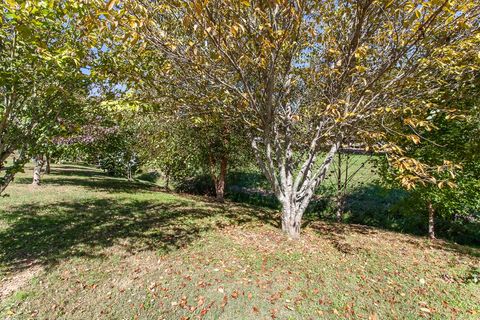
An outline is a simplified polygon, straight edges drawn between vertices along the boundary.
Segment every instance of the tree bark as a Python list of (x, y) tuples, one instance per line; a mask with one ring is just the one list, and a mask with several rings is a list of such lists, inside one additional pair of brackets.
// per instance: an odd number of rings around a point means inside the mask
[(303, 214), (299, 209), (297, 209), (293, 201), (287, 201), (283, 203), (282, 216), (282, 231), (286, 233), (290, 239), (298, 239), (300, 236), (301, 223), (301, 219)]
[(165, 174), (165, 178), (166, 180), (165, 184), (165, 188), (168, 192), (170, 189), (170, 173), (168, 169), (167, 170)]
[(429, 201), (427, 205), (428, 207), (428, 230), (429, 238), (431, 239), (435, 239), (435, 233), (434, 222), (435, 210), (431, 202)]
[(47, 153), (46, 157), (45, 172), (46, 174), (50, 174), (51, 170), (50, 163), (50, 157)]
[(340, 194), (339, 193), (336, 197), (336, 218), (337, 222), (341, 222), (342, 221), (343, 213), (343, 196)]
[(44, 162), (43, 156), (36, 156), (35, 159), (35, 164), (33, 174), (33, 178), (32, 185), (37, 186), (39, 186), (41, 182), (41, 171), (45, 161)]
[(338, 152), (337, 155), (338, 162), (337, 165), (337, 185), (336, 206), (336, 216), (337, 222), (340, 222), (342, 218), (343, 211), (342, 200), (343, 181), (342, 180), (343, 175), (342, 174), (342, 159), (341, 152)]
[[(299, 172), (296, 172), (293, 156), (292, 144), (288, 143), (284, 148), (280, 145), (273, 145), (269, 141), (265, 141), (261, 138), (252, 138), (251, 143), (256, 159), (262, 171), (272, 187), (273, 192), (282, 205), (282, 229), (290, 238), (295, 239), (299, 238), (301, 225), (302, 216), (309, 204), (318, 186), (326, 179), (331, 163), (332, 163), (340, 145), (340, 137), (331, 145), (330, 149), (323, 160), (320, 166), (315, 166), (318, 152), (316, 142), (318, 141), (320, 133), (318, 133), (311, 146), (308, 157), (300, 168)], [(264, 154), (260, 151), (259, 144), (262, 143), (265, 150)], [(279, 144), (279, 141), (273, 143)]]
[[(5, 150), (5, 151), (0, 153), (0, 169), (3, 169), (5, 163), (7, 159), (12, 153), (12, 151), (10, 150)], [(14, 160), (15, 162), (15, 158), (14, 156)]]
[(15, 173), (13, 172), (8, 172), (0, 181), (1, 181), (0, 186), (0, 195), (2, 195), (5, 190), (10, 183), (13, 179), (15, 175)]
[(1, 196), (11, 181), (13, 181), (15, 174), (18, 170), (18, 168), (23, 168), (24, 165), (27, 160), (25, 155), (23, 151), (21, 151), (19, 157), (17, 158), (14, 157), (12, 167), (8, 168), (4, 176), (0, 178), (0, 194)]
[(132, 172), (130, 160), (127, 165), (127, 180), (130, 181), (132, 180)]
[(220, 161), (220, 171), (218, 175), (214, 177), (215, 188), (216, 196), (216, 200), (219, 202), (224, 202), (225, 187), (225, 183), (227, 172), (227, 166), (228, 162), (226, 156), (222, 156), (221, 160)]

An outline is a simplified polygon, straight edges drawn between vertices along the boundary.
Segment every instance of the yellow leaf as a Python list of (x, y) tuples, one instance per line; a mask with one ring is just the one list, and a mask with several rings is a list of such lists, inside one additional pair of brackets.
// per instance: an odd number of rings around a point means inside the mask
[(415, 13), (416, 16), (419, 20), (421, 18), (421, 14), (420, 10), (416, 10)]
[(408, 135), (407, 138), (412, 141), (415, 143), (413, 144), (419, 144), (421, 140), (420, 139), (417, 135), (411, 134), (413, 135)]
[(234, 25), (232, 27), (231, 25), (230, 31), (235, 38), (238, 33), (238, 29), (239, 30), (238, 26)]
[(448, 181), (447, 184), (451, 189), (452, 187), (452, 189), (457, 187), (457, 186), (454, 182)]
[(367, 70), (366, 67), (362, 66), (358, 65), (360, 66), (356, 66), (355, 68), (357, 71), (362, 73), (366, 71)]
[(108, 11), (111, 10), (112, 10), (112, 9), (116, 3), (118, 1), (116, 0), (110, 0), (107, 5), (107, 9)]
[(246, 0), (242, 0), (241, 3), (243, 6), (250, 7), (250, 1)]

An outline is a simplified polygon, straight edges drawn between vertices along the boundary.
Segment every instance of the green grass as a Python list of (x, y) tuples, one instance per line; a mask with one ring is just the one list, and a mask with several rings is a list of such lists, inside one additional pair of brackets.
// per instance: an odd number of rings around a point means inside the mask
[(300, 241), (288, 241), (278, 229), (278, 212), (271, 210), (229, 203), (221, 205), (200, 197), (182, 196), (163, 192), (153, 184), (134, 182), (104, 176), (100, 171), (85, 166), (64, 165), (53, 167), (52, 175), (45, 175), (43, 185), (37, 189), (30, 186), (30, 167), (6, 191), (11, 196), (0, 198), (0, 293), (8, 286), (13, 287), (0, 303), (0, 318), (15, 319), (232, 319), (416, 319), (421, 318), (444, 319), (475, 319), (479, 317), (480, 285), (473, 280), (479, 269), (479, 250), (442, 241), (430, 242), (424, 238), (409, 236), (356, 225), (333, 224), (319, 221), (307, 223)]

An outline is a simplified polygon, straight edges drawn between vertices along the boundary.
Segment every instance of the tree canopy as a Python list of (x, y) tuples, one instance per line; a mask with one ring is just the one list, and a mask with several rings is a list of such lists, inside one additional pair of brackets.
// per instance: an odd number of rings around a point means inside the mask
[[(249, 140), (258, 163), (283, 207), (282, 227), (291, 237), (298, 237), (302, 216), (316, 189), (324, 180), (341, 143), (346, 141), (389, 154), (392, 166), (412, 168), (426, 177), (428, 164), (406, 157), (401, 145), (390, 137), (397, 125), (408, 125), (412, 131), (405, 136), (414, 142), (420, 139), (414, 128), (430, 128), (428, 101), (420, 99), (425, 90), (418, 82), (431, 72), (429, 62), (464, 41), (478, 37), (478, 5), (472, 1), (269, 1), (200, 1), (109, 1), (110, 26), (114, 25), (126, 35), (131, 35), (131, 41), (152, 54), (161, 62), (156, 71), (164, 79), (175, 78), (182, 84), (182, 88), (198, 99), (206, 93), (199, 86), (223, 92), (238, 99), (238, 103), (224, 103), (222, 111), (242, 121), (248, 129)], [(418, 175), (405, 174), (401, 177), (405, 185), (418, 184)], [(438, 90), (438, 83), (429, 82), (431, 92)], [(447, 164), (441, 164), (445, 170), (454, 170)]]
[(14, 163), (0, 180), (0, 193), (4, 190), (13, 177), (15, 172), (22, 168), (28, 157), (33, 155), (54, 136), (60, 134), (64, 129), (65, 123), (75, 118), (76, 111), (88, 95), (88, 80), (80, 71), (80, 66), (87, 53), (81, 42), (85, 29), (81, 23), (87, 11), (86, 4), (75, 1), (52, 1), (0, 1), (1, 18), (0, 33), (0, 164), (3, 168), (3, 162), (17, 150), (19, 155)]

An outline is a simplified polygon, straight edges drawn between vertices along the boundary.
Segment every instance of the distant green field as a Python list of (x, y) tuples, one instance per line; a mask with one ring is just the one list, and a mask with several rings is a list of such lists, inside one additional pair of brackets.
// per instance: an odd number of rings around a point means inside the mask
[(343, 319), (477, 319), (479, 314), (480, 288), (474, 280), (479, 268), (480, 250), (440, 241), (431, 242), (424, 238), (400, 234), (363, 226), (311, 221), (305, 226), (300, 242), (288, 241), (278, 229), (279, 215), (275, 210), (231, 203), (219, 204), (202, 197), (184, 196), (162, 192), (156, 185), (105, 176), (101, 171), (87, 166), (63, 165), (53, 167), (52, 174), (44, 176), (44, 184), (38, 188), (31, 187), (30, 167), (7, 189), (9, 196), (0, 198), (0, 318), (9, 319)]

